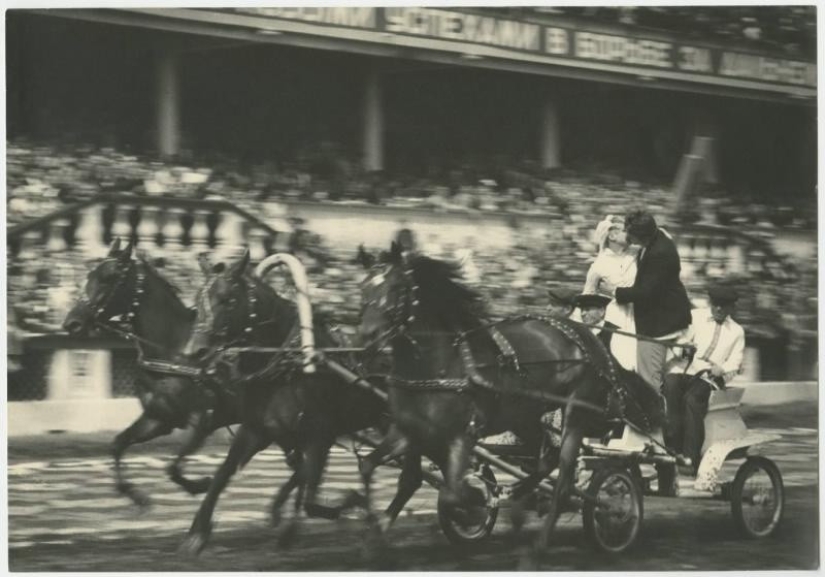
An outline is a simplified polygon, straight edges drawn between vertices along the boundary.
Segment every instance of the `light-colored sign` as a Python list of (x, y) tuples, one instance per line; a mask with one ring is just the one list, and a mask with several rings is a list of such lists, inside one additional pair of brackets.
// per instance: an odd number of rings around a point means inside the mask
[(381, 42), (393, 43), (392, 35), (432, 39), (454, 43), (457, 48), (472, 53), (474, 47), (484, 46), (505, 51), (494, 56), (518, 60), (525, 54), (565, 59), (570, 66), (601, 64), (611, 71), (655, 76), (657, 71), (685, 73), (683, 80), (699, 81), (708, 76), (724, 79), (803, 87), (817, 87), (816, 63), (682, 42), (676, 39), (650, 38), (631, 33), (612, 33), (518, 20), (485, 13), (421, 7), (370, 7), (366, 8), (326, 7), (315, 8), (285, 7), (279, 8), (234, 8), (231, 12), (271, 19), (287, 20), (320, 25), (330, 28), (339, 27), (377, 32), (387, 35)]

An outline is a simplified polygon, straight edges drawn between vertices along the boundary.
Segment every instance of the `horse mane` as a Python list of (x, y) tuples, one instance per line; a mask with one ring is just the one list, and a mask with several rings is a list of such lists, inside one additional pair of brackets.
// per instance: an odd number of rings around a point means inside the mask
[(142, 256), (139, 256), (140, 261), (145, 267), (148, 272), (167, 289), (179, 299), (182, 293), (181, 289), (172, 284), (169, 280), (164, 277), (150, 261)]
[(460, 265), (419, 255), (412, 258), (409, 265), (417, 290), (417, 296), (421, 307), (437, 316), (453, 320), (463, 327), (474, 327), (484, 322), (488, 315), (483, 298), (477, 291), (463, 284)]

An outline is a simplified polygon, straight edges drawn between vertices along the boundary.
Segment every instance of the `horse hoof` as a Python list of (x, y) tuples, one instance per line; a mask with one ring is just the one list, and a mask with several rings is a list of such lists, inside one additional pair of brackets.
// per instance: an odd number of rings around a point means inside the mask
[(188, 535), (179, 548), (179, 552), (184, 555), (190, 557), (196, 557), (204, 550), (206, 543), (206, 536), (196, 533)]
[(282, 523), (283, 517), (281, 511), (275, 508), (271, 513), (270, 518), (270, 527), (274, 529), (278, 527)]

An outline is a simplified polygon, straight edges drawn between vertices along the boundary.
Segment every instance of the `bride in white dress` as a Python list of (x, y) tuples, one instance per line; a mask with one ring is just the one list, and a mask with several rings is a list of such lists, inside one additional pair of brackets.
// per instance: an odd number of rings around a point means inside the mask
[[(583, 293), (589, 294), (600, 293), (599, 288), (602, 278), (617, 287), (633, 286), (637, 270), (637, 251), (628, 246), (623, 217), (609, 215), (597, 225), (595, 235), (599, 248), (598, 255), (588, 271)], [(611, 352), (621, 365), (628, 370), (635, 371), (637, 363), (636, 350), (637, 342), (635, 338), (615, 333), (611, 340)], [(632, 303), (621, 305), (613, 299), (606, 308), (605, 321), (617, 325), (621, 331), (635, 333), (635, 323)]]

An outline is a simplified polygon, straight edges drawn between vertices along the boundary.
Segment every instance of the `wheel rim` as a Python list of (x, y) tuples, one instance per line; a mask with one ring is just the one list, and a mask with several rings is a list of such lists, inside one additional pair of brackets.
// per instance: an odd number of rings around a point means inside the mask
[(630, 478), (618, 475), (611, 475), (600, 484), (596, 498), (597, 502), (593, 517), (595, 522), (595, 533), (600, 542), (607, 548), (616, 549), (625, 546), (632, 538), (639, 515), (639, 507)]
[(453, 508), (448, 512), (449, 519), (456, 533), (464, 539), (471, 540), (484, 534), (486, 530), (486, 526), (491, 516), (491, 507), (467, 507), (465, 508)]
[(472, 540), (485, 534), (490, 520), (494, 514), (495, 507), (492, 503), (492, 496), (486, 481), (478, 475), (474, 480), (473, 488), (479, 492), (479, 496), (483, 495), (483, 504), (474, 505), (472, 504), (447, 507), (447, 516), (456, 533), (465, 540)]
[(780, 513), (780, 498), (779, 489), (768, 471), (762, 467), (757, 467), (744, 480), (741, 493), (741, 516), (744, 523), (754, 534), (761, 535), (770, 533), (778, 521)]

